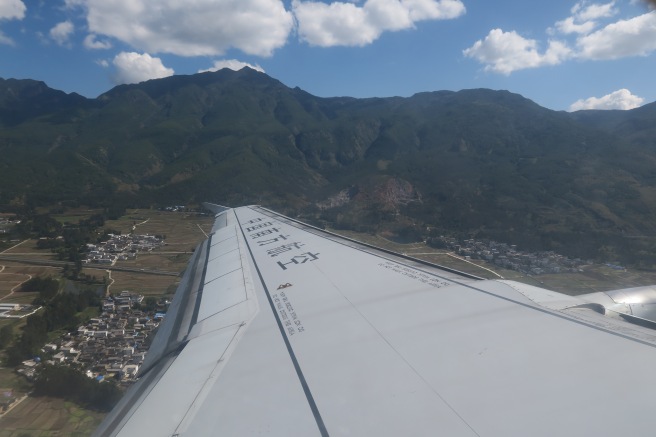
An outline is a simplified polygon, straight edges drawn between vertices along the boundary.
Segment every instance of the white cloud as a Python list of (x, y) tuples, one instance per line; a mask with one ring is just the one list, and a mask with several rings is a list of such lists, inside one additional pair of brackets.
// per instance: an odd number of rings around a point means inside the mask
[(87, 0), (64, 0), (65, 7), (69, 9), (74, 9), (72, 8), (80, 7), (85, 5)]
[(617, 10), (614, 8), (615, 4), (615, 0), (604, 4), (589, 4), (585, 1), (580, 1), (572, 8), (572, 12), (578, 20), (583, 22), (597, 19), (610, 17), (616, 14)]
[(574, 17), (568, 17), (566, 20), (558, 21), (555, 25), (556, 30), (561, 33), (566, 34), (570, 34), (574, 33), (581, 34), (586, 34), (592, 31), (596, 27), (596, 23), (593, 21), (589, 21), (582, 23), (577, 23)]
[(0, 0), (0, 20), (5, 19), (23, 19), (25, 16), (26, 7), (24, 3), (20, 0)]
[(628, 89), (621, 89), (599, 98), (593, 97), (586, 99), (581, 99), (577, 101), (570, 106), (569, 111), (575, 111), (589, 109), (604, 109), (602, 110), (615, 109), (626, 110), (635, 108), (641, 106), (645, 102), (643, 98), (633, 95)]
[(69, 7), (82, 6), (86, 10), (88, 29), (93, 34), (113, 37), (138, 49), (152, 53), (170, 53), (182, 56), (205, 56), (220, 55), (229, 49), (235, 48), (252, 55), (271, 56), (274, 50), (284, 45), (293, 27), (293, 15), (284, 8), (283, 0), (197, 0), (191, 1), (169, 0), (66, 0)]
[(541, 54), (538, 50), (536, 40), (525, 38), (513, 31), (505, 32), (500, 29), (492, 29), (484, 40), (479, 40), (471, 47), (463, 51), (464, 55), (474, 59), (486, 65), (485, 70), (501, 73), (506, 75), (518, 70), (558, 64), (572, 55), (571, 50), (564, 44), (558, 41), (550, 41), (547, 50)]
[(579, 50), (579, 57), (585, 59), (601, 60), (614, 59), (632, 56), (647, 55), (656, 50), (656, 10), (630, 19), (618, 21), (588, 35), (583, 36), (577, 40), (577, 46)]
[[(275, 50), (285, 45), (292, 31), (302, 40), (312, 45), (325, 46), (343, 45), (360, 46), (373, 42), (384, 32), (413, 28), (419, 21), (457, 18), (466, 12), (462, 0), (350, 0), (334, 1), (322, 0), (196, 0), (185, 2), (178, 0), (63, 0), (67, 9), (81, 8), (85, 12), (88, 31), (96, 37), (87, 40), (87, 48), (99, 48), (102, 36), (114, 38), (139, 50), (151, 53), (168, 53), (184, 56), (221, 56), (231, 49), (237, 49), (247, 54), (259, 56), (271, 56)], [(291, 2), (290, 11), (284, 6)]]
[[(15, 19), (21, 20), (25, 17), (25, 13), (26, 9), (25, 4), (20, 0), (0, 0), (0, 21), (4, 20), (8, 20)], [(9, 37), (5, 35), (0, 30), (0, 44), (14, 45), (14, 41)]]
[(254, 70), (264, 73), (265, 71), (257, 64), (254, 65), (249, 63), (244, 62), (234, 59), (228, 60), (220, 60), (214, 61), (213, 67), (209, 68), (210, 69), (199, 70), (198, 73), (209, 72), (214, 72), (226, 68), (236, 71), (238, 71), (245, 67), (248, 67)]
[(410, 16), (410, 10), (398, 0), (368, 0), (361, 9), (365, 15), (365, 20), (373, 27), (377, 29), (381, 32), (386, 30), (395, 31), (413, 27), (413, 21)]
[(465, 14), (466, 9), (461, 0), (442, 0), (438, 1), (432, 0), (401, 0), (402, 4), (407, 7), (410, 13), (410, 18), (414, 21), (441, 19), (453, 19)]
[(104, 59), (100, 59), (100, 60), (95, 61), (96, 64), (104, 68), (108, 68), (109, 67), (109, 63), (108, 61)]
[(324, 3), (315, 1), (306, 1), (294, 0), (291, 6), (298, 23), (298, 32), (301, 39), (311, 45), (324, 47), (337, 46), (362, 46), (372, 43), (384, 32), (413, 28), (416, 22), (425, 20), (446, 19), (453, 19), (465, 13), (465, 8), (461, 0), (366, 0), (361, 7), (353, 3), (339, 2)]
[(609, 60), (635, 56), (645, 56), (656, 51), (656, 10), (629, 19), (616, 21), (598, 29), (599, 24), (596, 20), (609, 18), (617, 14), (614, 1), (601, 4), (591, 4), (587, 1), (579, 1), (571, 10), (572, 16), (555, 23), (554, 27), (546, 30), (552, 37), (558, 33), (562, 35), (560, 40), (550, 40), (544, 53), (539, 53), (537, 40), (525, 38), (513, 31), (507, 32), (500, 29), (493, 29), (484, 40), (477, 41), (474, 45), (463, 51), (464, 55), (485, 64), (485, 70), (508, 75), (514, 71), (518, 70), (559, 64), (568, 59), (591, 60)]
[(116, 69), (116, 73), (112, 80), (117, 84), (124, 84), (137, 83), (152, 79), (162, 78), (170, 76), (174, 74), (174, 70), (164, 66), (161, 59), (153, 57), (146, 53), (142, 54), (131, 52), (121, 52), (113, 59), (112, 63)]
[(379, 37), (380, 31), (367, 23), (365, 12), (362, 8), (350, 3), (337, 3), (327, 4), (316, 2), (294, 3), (294, 14), (298, 21), (298, 30), (301, 39), (312, 45), (326, 47), (338, 45), (362, 46), (370, 43)]
[(73, 24), (69, 21), (65, 21), (59, 23), (49, 30), (49, 34), (51, 39), (55, 41), (58, 45), (63, 46), (68, 45), (70, 37), (73, 33), (75, 29)]
[[(603, 4), (590, 4), (586, 1), (579, 1), (571, 10), (572, 16), (555, 23), (555, 30), (564, 34), (588, 34), (599, 25), (596, 20), (602, 18), (607, 18), (616, 14), (615, 1)], [(549, 30), (553, 32), (554, 29)]]
[(97, 36), (93, 34), (90, 34), (85, 37), (83, 44), (88, 49), (108, 49), (112, 47), (112, 44), (108, 41), (96, 40)]

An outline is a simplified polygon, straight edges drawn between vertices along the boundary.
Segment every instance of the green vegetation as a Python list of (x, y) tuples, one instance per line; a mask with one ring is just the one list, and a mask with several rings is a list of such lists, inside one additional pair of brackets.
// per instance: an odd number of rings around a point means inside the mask
[[(89, 216), (81, 219), (76, 223), (61, 220), (60, 218), (49, 213), (38, 213), (35, 208), (24, 208), (15, 214), (20, 222), (13, 231), (22, 239), (37, 239), (36, 249), (47, 249), (56, 254), (59, 260), (71, 261), (71, 266), (67, 265), (64, 270), (64, 276), (76, 280), (84, 280), (88, 283), (96, 283), (95, 278), (88, 278), (81, 274), (82, 268), (82, 257), (88, 243), (98, 243), (107, 239), (109, 232), (117, 233), (108, 229), (101, 230), (107, 220), (116, 219), (126, 212), (118, 206), (111, 206)], [(61, 207), (51, 213), (62, 213), (65, 208)], [(22, 291), (36, 291), (36, 289), (28, 289), (23, 287)]]
[(9, 345), (13, 338), (13, 326), (9, 324), (5, 325), (0, 328), (0, 350), (4, 349), (5, 347)]
[(116, 384), (110, 381), (102, 383), (88, 377), (81, 372), (70, 367), (44, 364), (40, 370), (34, 385), (34, 394), (38, 396), (52, 396), (70, 400), (82, 405), (101, 411), (108, 412), (121, 399), (122, 393)]
[[(6, 210), (24, 214), (21, 232), (45, 238), (40, 244), (73, 261), (81, 243), (92, 241), (81, 223), (74, 229), (50, 217), (25, 214), (40, 205), (58, 205), (62, 212), (82, 204), (104, 209), (106, 219), (128, 207), (144, 207), (212, 201), (232, 205), (259, 203), (316, 223), (364, 232), (382, 232), (404, 241), (427, 238), (426, 229), (509, 242), (527, 249), (554, 250), (573, 256), (612, 259), (647, 267), (656, 265), (656, 225), (651, 218), (656, 211), (656, 103), (630, 111), (583, 111), (572, 114), (548, 110), (518, 95), (506, 91), (476, 90), (423, 93), (407, 98), (363, 99), (314, 97), (298, 89), (290, 89), (264, 74), (246, 69), (167, 78), (134, 85), (120, 86), (94, 100), (66, 95), (33, 81), (0, 81), (0, 204)], [(327, 201), (346, 190), (346, 200), (325, 206)], [(18, 97), (1, 91), (10, 86), (22, 90)], [(55, 239), (63, 232), (65, 241)]]
[[(14, 344), (6, 349), (6, 365), (12, 367), (17, 365), (24, 360), (40, 354), (40, 350), (49, 338), (49, 333), (62, 329), (75, 330), (81, 321), (78, 314), (85, 311), (89, 306), (100, 306), (100, 296), (94, 291), (87, 288), (73, 292), (61, 292), (49, 299), (45, 299), (45, 294), (41, 292), (38, 300), (45, 306), (44, 310), (27, 317), (26, 323), (20, 336)], [(40, 281), (50, 281), (46, 279)]]
[(27, 281), (20, 287), (20, 291), (25, 292), (39, 292), (39, 297), (35, 303), (40, 305), (47, 302), (55, 296), (59, 289), (59, 283), (57, 280), (50, 277), (44, 278), (38, 276), (32, 278)]

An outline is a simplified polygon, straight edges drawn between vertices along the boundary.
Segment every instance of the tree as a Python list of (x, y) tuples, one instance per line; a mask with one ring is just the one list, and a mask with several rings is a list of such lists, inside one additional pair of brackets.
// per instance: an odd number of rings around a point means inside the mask
[(103, 411), (110, 411), (113, 407), (120, 399), (122, 394), (119, 388), (112, 382), (100, 382), (89, 378), (81, 372), (72, 368), (66, 366), (50, 365), (45, 364), (42, 368), (35, 382), (34, 387), (35, 394), (40, 395), (53, 396), (71, 400), (91, 407)]
[(149, 297), (146, 297), (143, 304), (142, 305), (142, 309), (145, 311), (154, 311), (157, 307), (157, 300), (156, 298), (152, 296), (147, 296)]
[(55, 297), (59, 289), (59, 283), (57, 280), (50, 277), (44, 278), (37, 276), (24, 283), (20, 289), (20, 291), (38, 291), (39, 295), (34, 302), (35, 305), (43, 305)]
[(0, 349), (5, 349), (3, 348), (7, 347), (13, 338), (13, 326), (11, 325), (4, 325), (0, 330)]

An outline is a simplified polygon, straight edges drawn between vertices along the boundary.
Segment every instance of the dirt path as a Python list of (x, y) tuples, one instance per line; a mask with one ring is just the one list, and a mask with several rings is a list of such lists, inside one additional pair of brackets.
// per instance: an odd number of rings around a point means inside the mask
[(29, 393), (22, 396), (22, 397), (13, 402), (5, 412), (1, 413), (0, 414), (0, 418), (4, 417), (7, 414), (12, 411), (12, 409), (16, 407), (17, 406), (29, 396)]
[(0, 252), (0, 253), (4, 253), (17, 247), (30, 240), (28, 239), (26, 239), (15, 245), (5, 250)]
[(1, 297), (0, 300), (1, 301), (13, 295), (16, 289), (23, 285), (23, 284), (31, 279), (32, 279), (33, 276), (29, 274), (27, 274), (28, 278), (15, 286), (10, 290), (10, 293), (5, 296)]
[(112, 284), (116, 281), (112, 278), (111, 273), (112, 273), (111, 270), (105, 270), (108, 274), (109, 282), (106, 288), (106, 296), (110, 296), (110, 288)]
[(136, 227), (142, 225), (146, 223), (151, 219), (149, 218), (144, 221), (133, 225), (132, 227), (132, 231), (133, 233), (136, 229)]
[(501, 279), (505, 279), (503, 276), (490, 269), (477, 264), (465, 259), (449, 253), (445, 254), (456, 259), (466, 262), (479, 268), (487, 271), (495, 275)]

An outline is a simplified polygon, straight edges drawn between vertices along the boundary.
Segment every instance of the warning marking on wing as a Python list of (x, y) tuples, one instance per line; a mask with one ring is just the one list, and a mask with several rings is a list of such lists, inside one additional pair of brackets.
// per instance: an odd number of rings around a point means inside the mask
[(280, 317), (280, 319), (285, 329), (290, 336), (303, 332), (305, 329), (293, 306), (285, 292), (282, 292), (271, 295), (274, 305)]
[(389, 270), (420, 282), (431, 286), (435, 288), (440, 288), (453, 285), (452, 283), (417, 270), (389, 261), (378, 263), (378, 266)]

